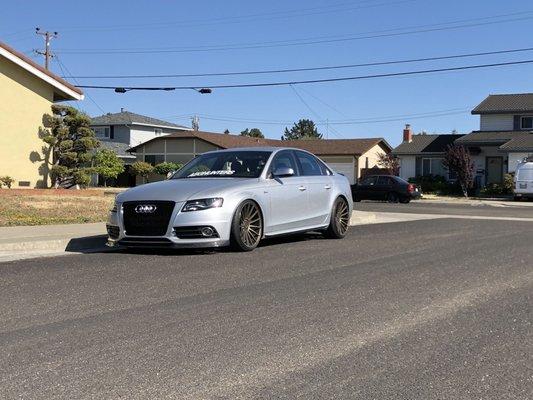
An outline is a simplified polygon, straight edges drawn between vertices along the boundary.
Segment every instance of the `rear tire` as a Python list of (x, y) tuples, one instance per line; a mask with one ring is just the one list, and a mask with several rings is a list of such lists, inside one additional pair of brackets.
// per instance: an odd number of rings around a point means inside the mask
[(400, 203), (405, 204), (406, 204), (410, 203), (411, 199), (407, 197), (404, 197), (400, 198)]
[(344, 198), (340, 197), (335, 200), (331, 213), (330, 223), (325, 233), (326, 237), (334, 239), (341, 239), (345, 237), (348, 230), (350, 218), (349, 211), (349, 206), (347, 202)]
[(390, 203), (398, 203), (399, 199), (399, 197), (397, 193), (395, 192), (389, 192), (387, 197), (387, 201)]
[(353, 202), (361, 202), (361, 199), (356, 195), (358, 194), (353, 194), (352, 196)]
[(246, 200), (238, 206), (232, 220), (230, 243), (233, 250), (244, 252), (253, 250), (258, 246), (263, 234), (263, 222), (261, 212), (259, 206), (253, 200)]

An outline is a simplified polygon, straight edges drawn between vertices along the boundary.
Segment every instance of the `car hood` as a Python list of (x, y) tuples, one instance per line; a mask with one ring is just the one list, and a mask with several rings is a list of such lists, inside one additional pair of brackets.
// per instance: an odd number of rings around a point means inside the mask
[(152, 183), (141, 185), (127, 190), (117, 196), (117, 202), (151, 200), (166, 200), (178, 202), (189, 200), (197, 194), (203, 198), (210, 195), (218, 195), (222, 190), (246, 185), (250, 181), (249, 179), (233, 178), (189, 178), (185, 179), (173, 179)]

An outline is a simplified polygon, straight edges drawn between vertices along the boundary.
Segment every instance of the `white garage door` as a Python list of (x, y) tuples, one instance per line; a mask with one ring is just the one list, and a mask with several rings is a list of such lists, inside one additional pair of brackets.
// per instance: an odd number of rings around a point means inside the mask
[(352, 163), (328, 163), (328, 166), (334, 171), (342, 174), (347, 177), (351, 185), (355, 183), (354, 168), (354, 167)]

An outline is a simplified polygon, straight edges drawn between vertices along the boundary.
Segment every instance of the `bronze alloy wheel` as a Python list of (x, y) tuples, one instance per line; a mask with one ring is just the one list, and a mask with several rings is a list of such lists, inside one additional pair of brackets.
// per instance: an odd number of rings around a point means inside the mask
[(239, 218), (240, 240), (248, 247), (254, 248), (260, 242), (262, 231), (262, 221), (260, 212), (258, 206), (252, 202), (248, 202), (242, 207)]
[(334, 216), (337, 229), (341, 235), (344, 235), (348, 229), (350, 217), (349, 214), (349, 210), (348, 206), (345, 201), (339, 201), (336, 207)]

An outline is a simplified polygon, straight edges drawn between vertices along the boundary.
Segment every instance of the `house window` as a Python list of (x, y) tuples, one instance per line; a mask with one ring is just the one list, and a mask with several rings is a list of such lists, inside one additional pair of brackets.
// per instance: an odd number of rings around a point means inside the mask
[(145, 155), (144, 157), (144, 161), (154, 166), (165, 161), (165, 158), (163, 154), (157, 154), (153, 155)]
[(521, 117), (521, 129), (533, 129), (533, 116), (529, 116), (527, 117)]
[(431, 159), (427, 158), (424, 158), (422, 161), (422, 175), (424, 176), (431, 175)]
[(104, 126), (106, 127), (94, 127), (93, 129), (97, 138), (101, 138), (103, 139), (110, 138), (110, 127), (108, 126)]
[(154, 132), (156, 136), (161, 136), (163, 132), (162, 129), (158, 128), (156, 128), (155, 127)]
[(433, 175), (437, 175), (445, 177), (448, 175), (448, 171), (442, 164), (443, 158), (422, 158), (422, 175), (424, 176)]

